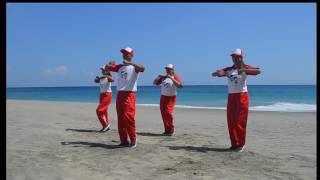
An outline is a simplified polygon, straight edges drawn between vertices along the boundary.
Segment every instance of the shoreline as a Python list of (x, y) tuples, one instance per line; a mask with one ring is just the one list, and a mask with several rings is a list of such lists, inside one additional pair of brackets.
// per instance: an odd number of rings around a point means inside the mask
[[(47, 100), (38, 100), (20, 99), (6, 99), (6, 101), (12, 101), (12, 102), (16, 101), (37, 102), (47, 102), (66, 103), (72, 103), (91, 104), (98, 104), (98, 102), (89, 102), (77, 101), (73, 101)], [(192, 109), (207, 110), (211, 110), (226, 111), (226, 107), (214, 107), (200, 106), (184, 105), (180, 105), (178, 104), (174, 107), (177, 109)], [(274, 113), (316, 113), (316, 111), (284, 111), (266, 110), (253, 110), (249, 108), (249, 112), (252, 113), (256, 112), (269, 113), (267, 112)], [(135, 106), (140, 107), (155, 108), (159, 108), (159, 104), (138, 104)], [(113, 102), (109, 105), (111, 106), (115, 106), (115, 102)]]

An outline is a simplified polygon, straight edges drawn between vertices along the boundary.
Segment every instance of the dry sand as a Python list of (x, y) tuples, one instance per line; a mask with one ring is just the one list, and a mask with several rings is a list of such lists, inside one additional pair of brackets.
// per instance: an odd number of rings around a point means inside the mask
[(121, 148), (117, 146), (119, 139), (117, 128), (117, 119), (114, 105), (110, 106), (109, 111), (111, 126), (111, 131), (104, 133), (97, 132), (101, 128), (95, 113), (96, 103), (49, 102), (43, 101), (29, 101), (7, 100), (6, 119), (6, 176), (8, 180), (85, 180), (92, 179), (96, 180), (109, 179), (147, 179), (241, 179), (246, 180), (293, 179), (316, 180), (316, 113), (249, 112), (249, 117), (247, 129), (247, 141), (246, 150), (242, 153), (226, 151), (230, 144), (227, 127), (225, 110), (180, 109), (176, 108), (174, 118), (177, 133), (172, 137), (159, 136), (163, 131), (163, 125), (158, 107), (137, 107), (136, 122), (138, 144), (137, 148)]

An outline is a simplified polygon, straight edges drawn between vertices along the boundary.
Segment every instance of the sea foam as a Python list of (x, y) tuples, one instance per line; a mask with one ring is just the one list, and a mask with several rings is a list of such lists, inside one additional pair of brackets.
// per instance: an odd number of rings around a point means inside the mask
[[(315, 104), (292, 103), (285, 102), (280, 102), (273, 104), (269, 105), (257, 106), (253, 106), (249, 107), (249, 110), (252, 111), (261, 111), (280, 112), (316, 112), (316, 108), (317, 109)], [(178, 108), (197, 109), (213, 109), (226, 110), (226, 107), (215, 107), (199, 106), (181, 105), (177, 105), (174, 107)], [(159, 107), (159, 104), (136, 104), (139, 106), (155, 107)]]

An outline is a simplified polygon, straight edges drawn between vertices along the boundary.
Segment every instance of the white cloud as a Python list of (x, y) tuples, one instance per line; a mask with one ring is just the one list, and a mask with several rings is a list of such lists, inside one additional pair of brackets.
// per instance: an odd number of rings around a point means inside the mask
[(43, 72), (44, 74), (49, 75), (61, 76), (65, 76), (65, 75), (69, 74), (70, 71), (69, 70), (66, 66), (62, 65), (57, 67), (56, 67), (52, 69), (45, 69)]

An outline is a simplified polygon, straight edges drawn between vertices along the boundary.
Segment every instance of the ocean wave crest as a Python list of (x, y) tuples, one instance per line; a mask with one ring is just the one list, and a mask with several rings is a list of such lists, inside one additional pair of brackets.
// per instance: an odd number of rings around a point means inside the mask
[(256, 111), (268, 111), (285, 112), (316, 112), (317, 106), (314, 104), (295, 103), (280, 102), (276, 103), (271, 105), (257, 106), (250, 107), (249, 110)]
[[(280, 112), (316, 112), (316, 108), (317, 109), (315, 104), (294, 103), (283, 102), (279, 102), (274, 104), (268, 105), (255, 106), (249, 107), (249, 111), (261, 111)], [(211, 109), (226, 110), (226, 107), (213, 107), (199, 106), (181, 105), (177, 105), (174, 107), (178, 108), (197, 109)], [(159, 104), (136, 104), (139, 106), (155, 107), (159, 107)]]

